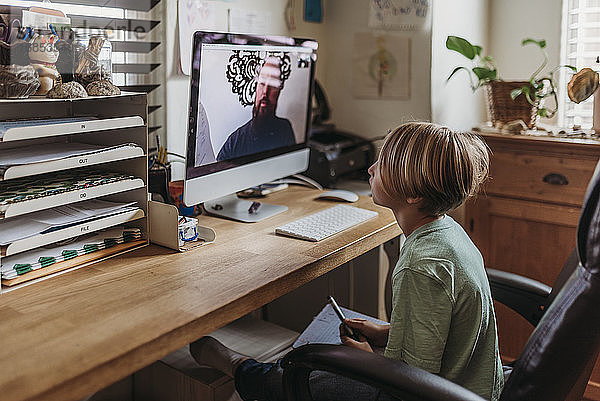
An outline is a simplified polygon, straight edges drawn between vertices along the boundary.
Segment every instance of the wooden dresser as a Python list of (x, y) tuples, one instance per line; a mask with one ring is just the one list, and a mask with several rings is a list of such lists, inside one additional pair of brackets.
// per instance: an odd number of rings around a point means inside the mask
[[(490, 178), (482, 194), (465, 206), (465, 227), (481, 251), (488, 267), (520, 274), (552, 286), (569, 254), (575, 248), (577, 224), (586, 189), (600, 155), (600, 140), (577, 139), (503, 134), (482, 134), (492, 151)], [(511, 360), (517, 357), (533, 329), (523, 318), (502, 305), (496, 304), (501, 353), (504, 359)], [(596, 364), (585, 398), (600, 400), (600, 367)]]

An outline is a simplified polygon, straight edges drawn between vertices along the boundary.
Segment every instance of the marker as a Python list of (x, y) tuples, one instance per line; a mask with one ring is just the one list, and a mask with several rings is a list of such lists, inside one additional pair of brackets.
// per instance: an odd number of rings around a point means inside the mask
[(341, 309), (336, 302), (332, 296), (328, 296), (328, 300), (336, 314), (341, 321), (348, 336), (356, 341), (361, 341), (358, 336), (351, 327), (348, 326), (344, 321), (346, 318)]

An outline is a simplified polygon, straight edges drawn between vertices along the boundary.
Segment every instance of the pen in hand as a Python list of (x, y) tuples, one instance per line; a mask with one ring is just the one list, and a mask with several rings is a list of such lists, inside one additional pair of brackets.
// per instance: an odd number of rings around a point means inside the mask
[(344, 322), (346, 318), (341, 309), (333, 298), (329, 295), (328, 300), (336, 314), (342, 323), (342, 325), (347, 336), (351, 338), (356, 341), (361, 341), (357, 332), (350, 327)]

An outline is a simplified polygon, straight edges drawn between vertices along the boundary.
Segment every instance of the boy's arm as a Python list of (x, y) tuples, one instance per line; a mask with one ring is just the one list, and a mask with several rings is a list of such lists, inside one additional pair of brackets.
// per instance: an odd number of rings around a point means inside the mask
[(402, 361), (433, 373), (439, 373), (449, 330), (453, 306), (451, 298), (441, 283), (431, 276), (405, 268), (396, 275), (393, 280), (394, 302), (392, 310), (391, 325), (388, 342), (384, 356)]

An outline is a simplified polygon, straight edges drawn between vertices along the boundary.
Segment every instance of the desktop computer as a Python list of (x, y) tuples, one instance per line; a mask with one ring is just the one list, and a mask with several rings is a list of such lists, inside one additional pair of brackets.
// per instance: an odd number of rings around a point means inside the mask
[(303, 171), (308, 167), (309, 153), (307, 142), (310, 125), (311, 103), (317, 45), (316, 41), (280, 36), (259, 36), (198, 31), (194, 33), (187, 142), (186, 167), (183, 201), (189, 206), (204, 202), (204, 206), (210, 213), (248, 222), (257, 221), (286, 210), (285, 206), (262, 204), (258, 209), (250, 207), (253, 202), (237, 199), (234, 192)]

